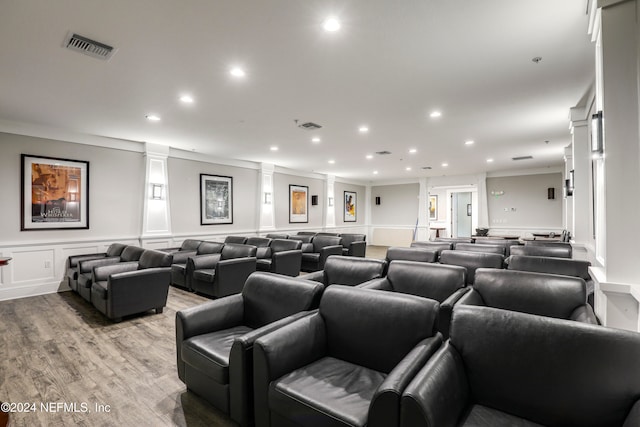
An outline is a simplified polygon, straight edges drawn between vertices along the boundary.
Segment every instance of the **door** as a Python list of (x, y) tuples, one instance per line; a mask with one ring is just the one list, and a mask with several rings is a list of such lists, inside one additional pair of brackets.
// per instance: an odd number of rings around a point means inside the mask
[(453, 237), (457, 237), (470, 238), (472, 234), (472, 192), (455, 192), (451, 194), (452, 218), (452, 225)]

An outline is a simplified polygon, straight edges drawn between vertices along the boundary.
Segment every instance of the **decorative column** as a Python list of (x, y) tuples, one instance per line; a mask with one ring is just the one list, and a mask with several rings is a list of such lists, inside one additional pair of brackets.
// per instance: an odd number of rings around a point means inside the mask
[(169, 147), (155, 144), (145, 143), (145, 165), (146, 169), (145, 182), (143, 222), (142, 238), (167, 236), (171, 235), (171, 226), (169, 196), (167, 162), (169, 151)]
[(325, 218), (324, 225), (325, 229), (331, 228), (335, 228), (336, 223), (335, 218), (335, 212), (337, 204), (335, 197), (334, 185), (335, 183), (335, 176), (331, 175), (327, 175), (325, 181), (325, 192), (326, 196), (325, 203)]
[(566, 185), (566, 180), (571, 180), (572, 171), (574, 170), (574, 163), (572, 153), (572, 147), (570, 146), (565, 147), (564, 162), (563, 185), (562, 189), (563, 201), (563, 228), (567, 230), (571, 233), (571, 237), (575, 235), (574, 224), (575, 213), (574, 208), (574, 200), (573, 193), (570, 193)]
[(593, 240), (590, 221), (591, 215), (587, 214), (590, 210), (589, 197), (590, 199), (591, 188), (589, 178), (591, 167), (591, 157), (588, 124), (588, 111), (585, 107), (580, 108), (576, 107), (570, 110), (571, 121), (570, 126), (572, 138), (571, 150), (572, 157), (573, 183), (574, 189), (570, 207), (573, 209), (573, 230), (571, 230), (572, 239), (575, 243), (583, 245), (589, 244)]
[(429, 240), (429, 221), (428, 214), (429, 199), (428, 188), (428, 180), (425, 176), (419, 179), (418, 210), (418, 220), (417, 229), (414, 238), (417, 241), (424, 241)]
[(365, 186), (365, 225), (366, 229), (365, 233), (367, 237), (366, 238), (370, 245), (372, 241), (372, 225), (371, 221), (372, 211), (372, 196), (371, 185), (369, 184)]
[(258, 204), (260, 213), (259, 217), (258, 234), (275, 230), (275, 200), (273, 180), (273, 176), (275, 168), (273, 164), (262, 163), (260, 168), (258, 188), (261, 190), (258, 193)]

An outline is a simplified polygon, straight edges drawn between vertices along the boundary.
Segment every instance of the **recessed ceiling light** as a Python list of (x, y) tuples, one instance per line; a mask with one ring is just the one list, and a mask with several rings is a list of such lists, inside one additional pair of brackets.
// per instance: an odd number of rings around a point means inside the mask
[(157, 115), (153, 114), (149, 114), (145, 116), (149, 121), (159, 121), (162, 119)]
[(318, 143), (322, 141), (321, 140), (319, 137), (313, 137), (311, 141), (314, 143)]
[(270, 149), (272, 151), (277, 151), (280, 149), (276, 146), (271, 146)]
[(448, 163), (444, 162), (446, 163), (442, 163), (442, 167), (448, 167)]
[(333, 17), (328, 17), (323, 23), (323, 29), (328, 32), (334, 32), (338, 31), (341, 27), (340, 21), (337, 18)]
[(242, 68), (238, 67), (234, 67), (230, 69), (230, 74), (235, 77), (240, 78), (245, 77), (246, 75), (246, 73)]
[(413, 169), (410, 167), (406, 167), (405, 169), (406, 171), (410, 171)]
[(189, 95), (183, 95), (179, 98), (181, 102), (189, 104), (193, 103), (194, 101), (193, 97)]
[(366, 159), (372, 159), (373, 157), (373, 155), (369, 154), (367, 156), (366, 154)]
[(360, 126), (358, 130), (359, 130), (359, 132), (363, 133), (367, 133), (369, 130), (368, 126), (364, 125), (362, 126)]
[(413, 148), (409, 150), (409, 153), (414, 154), (417, 152), (417, 149)]
[(379, 174), (378, 173), (377, 169), (376, 171), (373, 171), (374, 176), (375, 175)]
[(430, 117), (432, 118), (436, 118), (441, 117), (442, 113), (439, 111), (434, 111), (430, 113)]
[(467, 140), (466, 142), (465, 140), (465, 145), (473, 145), (475, 141), (473, 140)]
[(330, 164), (335, 164), (335, 160), (332, 159), (327, 162)]
[(487, 161), (487, 163), (491, 163), (495, 160), (493, 158), (489, 158), (485, 161)]

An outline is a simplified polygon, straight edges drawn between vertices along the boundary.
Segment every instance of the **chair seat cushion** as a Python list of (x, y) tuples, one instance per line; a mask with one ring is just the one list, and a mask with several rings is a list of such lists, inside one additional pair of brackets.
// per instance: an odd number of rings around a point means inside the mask
[(270, 271), (272, 263), (272, 258), (267, 258), (269, 259), (257, 259), (256, 263), (256, 267), (258, 271)]
[(198, 270), (193, 271), (193, 279), (212, 283), (214, 282), (215, 274), (216, 269), (202, 269)]
[(101, 281), (94, 283), (91, 286), (93, 295), (97, 295), (104, 300), (106, 300), (108, 296), (108, 282), (106, 281)]
[(182, 273), (184, 276), (186, 268), (186, 264), (172, 264), (171, 267), (171, 271), (174, 272)]
[(196, 369), (206, 374), (220, 384), (228, 384), (229, 380), (228, 368), (229, 364), (229, 356), (234, 339), (251, 331), (252, 329), (246, 326), (241, 325), (236, 327), (201, 335), (195, 336), (183, 342), (181, 354), (182, 360)]
[(79, 274), (78, 277), (77, 282), (79, 287), (91, 288), (92, 278), (91, 274)]
[(320, 258), (320, 254), (318, 253), (303, 253), (302, 256), (302, 258), (304, 261), (319, 262)]
[(295, 422), (317, 425), (333, 425), (366, 426), (370, 402), (377, 389), (383, 381), (386, 375), (382, 373), (344, 361), (330, 357), (325, 357), (286, 375), (273, 382), (270, 386), (269, 395), (269, 406), (276, 412)]
[(481, 405), (474, 405), (471, 409), (465, 420), (459, 425), (462, 427), (493, 427), (498, 426), (521, 427), (545, 427), (541, 425), (515, 416)]

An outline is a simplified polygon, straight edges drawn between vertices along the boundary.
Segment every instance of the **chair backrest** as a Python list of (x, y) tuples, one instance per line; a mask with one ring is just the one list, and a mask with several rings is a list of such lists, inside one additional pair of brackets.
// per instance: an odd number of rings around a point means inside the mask
[(221, 259), (224, 260), (239, 258), (248, 257), (255, 257), (256, 255), (257, 247), (253, 246), (241, 244), (225, 244), (222, 250), (221, 255)]
[(298, 250), (302, 247), (302, 242), (298, 240), (274, 239), (273, 239), (270, 246), (272, 254), (274, 253), (291, 250)]
[(127, 247), (127, 245), (118, 243), (113, 243), (107, 248), (106, 252), (106, 256), (109, 257), (113, 257), (120, 256), (125, 248)]
[(366, 241), (366, 235), (364, 234), (341, 234), (340, 236), (342, 239), (342, 244), (344, 247), (348, 247), (351, 243), (358, 241)]
[(272, 239), (268, 238), (258, 237), (250, 237), (246, 240), (246, 244), (258, 247), (258, 248), (271, 246), (270, 245)]
[(431, 249), (419, 247), (412, 247), (408, 248), (404, 247), (388, 247), (386, 255), (386, 259), (388, 263), (395, 260), (402, 260), (423, 262), (432, 263), (437, 262), (440, 251)]
[(508, 267), (509, 270), (517, 270), (557, 274), (569, 276), (579, 277), (585, 280), (591, 280), (588, 268), (591, 264), (587, 261), (552, 257), (530, 256), (525, 256), (513, 255), (510, 259)]
[(328, 232), (320, 232), (316, 233), (316, 236), (328, 236), (341, 237), (341, 235), (340, 233)]
[(318, 233), (317, 232), (307, 231), (301, 231), (297, 232), (297, 235), (302, 236), (302, 235), (307, 236), (314, 236)]
[(185, 239), (182, 243), (180, 249), (180, 251), (197, 251), (197, 250), (199, 246), (202, 242), (201, 240), (191, 239)]
[(460, 266), (437, 264), (409, 261), (395, 260), (390, 263), (386, 277), (394, 291), (432, 299), (442, 302), (454, 292), (458, 289), (466, 286), (466, 269)]
[(572, 250), (571, 246), (557, 245), (559, 246), (535, 245), (525, 245), (511, 248), (511, 255), (539, 256), (563, 258), (572, 258)]
[(640, 376), (634, 373), (640, 372), (640, 334), (632, 332), (558, 319), (484, 307), (459, 306), (453, 312), (450, 336), (451, 345), (456, 349), (463, 361), (471, 393), (477, 403), (544, 425), (570, 425), (587, 427), (623, 425), (626, 416), (640, 394)]
[(515, 246), (522, 246), (518, 239), (489, 239), (491, 238), (486, 239), (482, 239), (476, 239), (475, 243), (478, 244), (501, 245), (505, 247), (505, 255), (506, 257), (510, 256), (510, 249)]
[(221, 253), (225, 243), (203, 241), (198, 247), (197, 251), (197, 255), (210, 254), (217, 253)]
[(510, 270), (486, 269), (477, 269), (473, 287), (480, 295), (485, 304), (491, 307), (545, 316), (568, 319), (576, 308), (586, 304), (587, 294), (585, 282), (582, 278), (540, 273)]
[(498, 254), (505, 255), (505, 246), (503, 245), (482, 244), (474, 243), (456, 243), (455, 250), (469, 251), (474, 252), (494, 253)]
[(148, 249), (144, 250), (139, 259), (138, 264), (138, 269), (154, 268), (159, 267), (170, 267), (172, 263), (173, 255), (165, 252), (154, 250)]
[(470, 238), (462, 238), (458, 237), (454, 238), (439, 237), (434, 239), (434, 241), (439, 242), (449, 242), (453, 243), (453, 247), (455, 250), (456, 245), (459, 243), (474, 243), (474, 239)]
[(121, 261), (123, 262), (138, 261), (145, 249), (135, 246), (127, 246), (122, 252), (120, 256)]
[(342, 241), (340, 237), (332, 236), (320, 236), (316, 235), (313, 239), (311, 243), (313, 244), (313, 252), (319, 252), (323, 248), (329, 246), (341, 245), (341, 241)]
[(313, 240), (315, 236), (315, 234), (313, 235), (293, 235), (289, 236), (289, 239), (292, 240), (296, 240), (300, 241), (304, 243), (311, 243)]
[(248, 278), (243, 288), (242, 293), (244, 309), (244, 324), (255, 329), (290, 315), (303, 311), (311, 310), (318, 307), (324, 287), (316, 282), (265, 272), (254, 272)]
[(445, 264), (450, 264), (462, 266), (467, 269), (467, 284), (473, 284), (475, 275), (475, 270), (478, 268), (503, 268), (504, 260), (504, 256), (498, 254), (477, 252), (473, 252), (453, 250), (446, 250), (441, 252), (440, 259), (440, 263)]
[(419, 341), (436, 334), (436, 321), (440, 305), (434, 300), (390, 292), (383, 292), (346, 286), (335, 285), (327, 288), (321, 300), (319, 312), (324, 321), (327, 340), (327, 355), (388, 374)]
[(247, 240), (247, 237), (241, 236), (227, 236), (224, 241), (224, 243), (241, 244), (245, 244)]
[(289, 235), (288, 234), (280, 233), (270, 233), (265, 236), (266, 237), (272, 239), (288, 239), (289, 237)]
[(377, 259), (345, 256), (332, 255), (327, 258), (324, 267), (324, 277), (326, 286), (336, 284), (354, 286), (376, 278), (382, 277), (387, 266), (385, 261)]
[(445, 250), (449, 250), (453, 249), (453, 242), (446, 242), (424, 241), (413, 241), (409, 247), (416, 247), (429, 249), (441, 251)]

